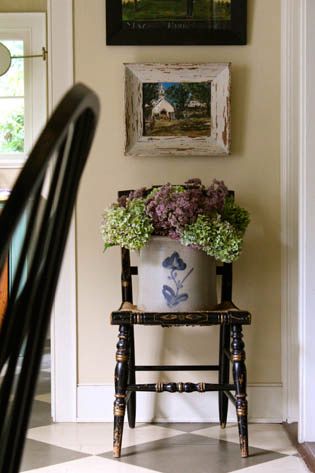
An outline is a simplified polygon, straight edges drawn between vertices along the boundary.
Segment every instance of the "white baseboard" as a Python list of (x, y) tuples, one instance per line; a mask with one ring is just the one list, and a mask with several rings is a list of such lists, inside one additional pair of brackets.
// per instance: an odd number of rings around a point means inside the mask
[[(218, 396), (216, 392), (208, 392), (206, 393), (191, 393), (187, 394), (171, 393), (137, 393), (137, 422), (218, 422)], [(113, 418), (113, 410), (114, 388), (111, 384), (100, 385), (80, 384), (77, 389), (77, 422), (111, 422)], [(282, 384), (253, 384), (248, 386), (249, 414), (249, 421), (259, 423), (279, 423), (283, 421), (282, 404)], [(234, 406), (229, 402), (229, 409), (228, 422), (236, 422)]]

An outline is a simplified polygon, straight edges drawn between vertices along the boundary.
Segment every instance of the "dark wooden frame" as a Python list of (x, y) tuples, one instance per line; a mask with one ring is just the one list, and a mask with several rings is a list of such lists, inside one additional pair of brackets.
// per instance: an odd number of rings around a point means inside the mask
[[(248, 311), (239, 310), (232, 302), (232, 264), (226, 263), (217, 266), (217, 275), (221, 277), (221, 302), (214, 310), (193, 312), (183, 312), (161, 313), (143, 312), (126, 307), (126, 303), (133, 304), (132, 276), (137, 275), (139, 268), (130, 264), (130, 251), (122, 247), (121, 254), (122, 271), (121, 276), (122, 304), (121, 310), (111, 312), (111, 325), (119, 325), (119, 330), (116, 357), (115, 380), (114, 425), (113, 454), (118, 459), (121, 455), (121, 449), (125, 411), (127, 406), (129, 427), (134, 428), (136, 417), (136, 391), (181, 393), (218, 391), (220, 426), (225, 429), (227, 418), (229, 399), (236, 408), (239, 430), (241, 457), (248, 457), (247, 395), (246, 390), (247, 385), (245, 359), (245, 348), (242, 331), (242, 325), (249, 325), (252, 317)], [(219, 325), (220, 329), (219, 362), (214, 365), (150, 365), (142, 366), (135, 364), (135, 352), (134, 325), (155, 325), (164, 327), (177, 326), (206, 326)], [(136, 371), (218, 371), (218, 383), (175, 383), (171, 382), (167, 383), (136, 384)], [(230, 383), (230, 362), (232, 363), (233, 383)], [(119, 196), (129, 194), (130, 191), (120, 191)], [(235, 396), (230, 391), (235, 391)]]
[(177, 24), (177, 28), (171, 28), (163, 27), (159, 28), (153, 27), (152, 22), (137, 22), (138, 26), (134, 27), (126, 28), (122, 20), (122, 0), (106, 0), (106, 41), (107, 45), (245, 45), (247, 40), (247, 0), (232, 0), (232, 13), (231, 28), (228, 30), (216, 30), (208, 28), (197, 28), (197, 22), (192, 23), (191, 21), (173, 21), (172, 24)]

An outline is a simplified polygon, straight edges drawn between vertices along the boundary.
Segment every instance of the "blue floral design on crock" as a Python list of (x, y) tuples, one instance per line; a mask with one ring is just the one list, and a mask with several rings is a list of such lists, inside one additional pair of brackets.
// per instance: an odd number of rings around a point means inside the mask
[(184, 287), (183, 283), (195, 268), (191, 268), (184, 278), (181, 280), (177, 278), (178, 274), (177, 271), (184, 271), (187, 267), (186, 263), (182, 260), (177, 252), (173, 252), (171, 256), (167, 257), (162, 263), (163, 267), (170, 270), (170, 274), (167, 279), (171, 280), (174, 284), (175, 290), (171, 287), (167, 285), (163, 285), (162, 293), (167, 303), (168, 307), (174, 307), (187, 300), (189, 297), (188, 293), (184, 293), (180, 294), (179, 291)]

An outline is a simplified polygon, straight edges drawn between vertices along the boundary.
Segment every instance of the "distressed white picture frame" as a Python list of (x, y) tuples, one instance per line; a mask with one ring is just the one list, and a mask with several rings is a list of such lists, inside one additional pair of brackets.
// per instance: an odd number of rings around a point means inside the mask
[[(145, 157), (154, 156), (225, 156), (230, 154), (231, 132), (231, 107), (230, 100), (231, 78), (231, 63), (174, 64), (140, 63), (129, 63), (125, 65), (125, 122), (126, 132), (125, 155)], [(183, 136), (144, 136), (143, 107), (143, 83), (162, 83), (171, 82), (177, 83), (182, 82), (194, 83), (201, 82), (211, 82), (211, 125), (208, 136), (195, 137)]]

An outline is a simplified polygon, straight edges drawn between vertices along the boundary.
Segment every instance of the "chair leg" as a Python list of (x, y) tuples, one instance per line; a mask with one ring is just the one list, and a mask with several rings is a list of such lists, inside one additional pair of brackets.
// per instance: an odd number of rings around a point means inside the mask
[(119, 328), (119, 332), (117, 345), (116, 356), (115, 381), (115, 390), (114, 413), (114, 424), (113, 447), (113, 454), (115, 458), (119, 458), (121, 454), (121, 448), (123, 431), (126, 402), (126, 396), (128, 372), (129, 342), (129, 327), (125, 325), (121, 325)]
[[(132, 325), (130, 328), (130, 336), (129, 338), (130, 342), (129, 346), (130, 348), (129, 363), (128, 380), (128, 384), (136, 384), (135, 369), (135, 353), (134, 332), (134, 328)], [(131, 392), (127, 404), (128, 423), (130, 428), (134, 428), (136, 419), (136, 392)]]
[(232, 325), (232, 345), (231, 343), (232, 352), (233, 372), (234, 382), (236, 386), (236, 411), (237, 415), (239, 432), (241, 455), (243, 458), (248, 457), (248, 432), (247, 415), (246, 382), (247, 384), (246, 376), (245, 355), (242, 329), (242, 325)]
[[(228, 384), (229, 382), (230, 366), (229, 368), (230, 361), (225, 352), (225, 349), (228, 353), (230, 345), (230, 325), (221, 325), (220, 330), (220, 340), (219, 363), (219, 384)], [(227, 419), (228, 407), (228, 398), (223, 391), (219, 391), (218, 395), (219, 399), (219, 416), (221, 428), (225, 428)]]

